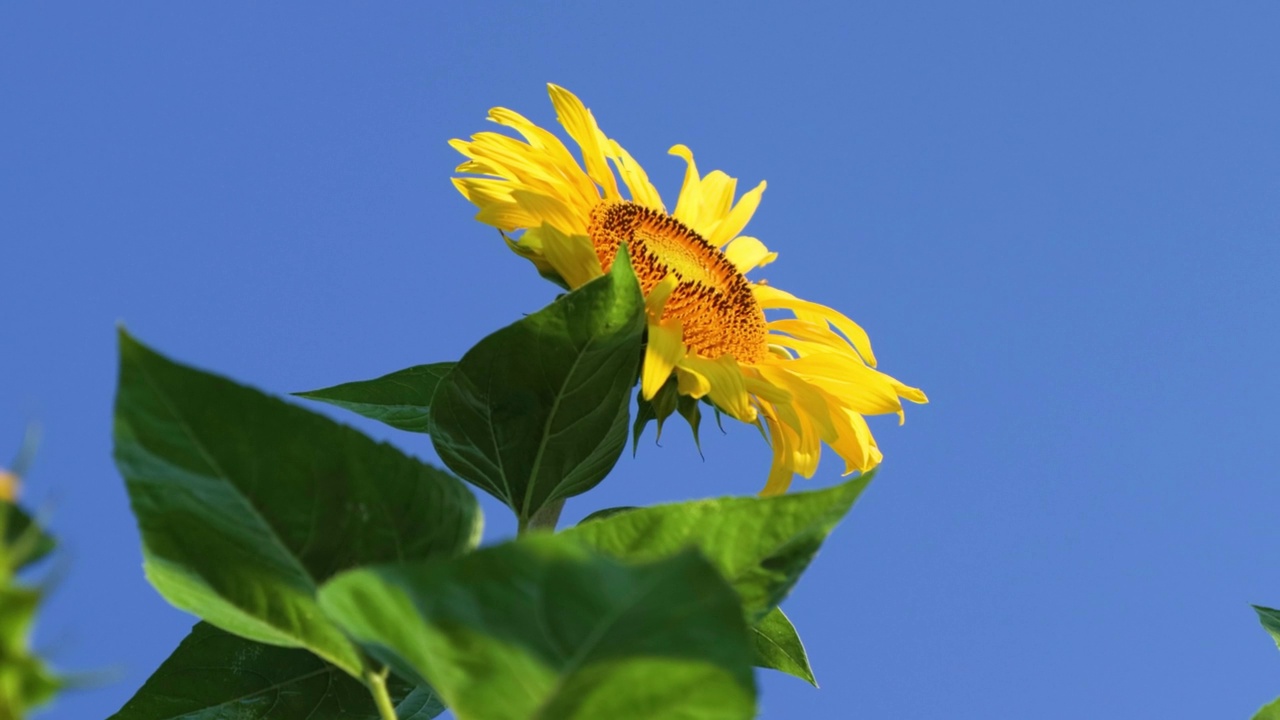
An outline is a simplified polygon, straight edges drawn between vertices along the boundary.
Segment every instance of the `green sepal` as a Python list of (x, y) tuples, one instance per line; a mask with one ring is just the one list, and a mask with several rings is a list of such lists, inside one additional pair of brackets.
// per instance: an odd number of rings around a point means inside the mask
[(632, 428), (633, 456), (636, 452), (639, 438), (649, 423), (657, 421), (655, 442), (660, 440), (663, 427), (666, 419), (676, 411), (680, 396), (677, 389), (675, 378), (671, 376), (655, 394), (651, 400), (645, 400), (642, 390), (637, 390), (636, 399), (638, 411)]
[(679, 395), (677, 403), (677, 411), (686, 421), (690, 427), (695, 444), (700, 456), (702, 456), (699, 433), (701, 421), (701, 416), (700, 401), (689, 396)]
[(411, 367), (370, 380), (350, 382), (318, 390), (294, 393), (296, 396), (327, 403), (349, 410), (399, 429), (412, 432), (425, 433), (429, 431), (431, 403), (440, 382), (456, 363), (442, 362)]

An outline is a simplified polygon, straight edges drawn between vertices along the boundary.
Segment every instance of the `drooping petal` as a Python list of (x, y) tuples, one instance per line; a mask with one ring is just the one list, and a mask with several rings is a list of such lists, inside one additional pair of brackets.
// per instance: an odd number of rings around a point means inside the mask
[(875, 367), (876, 361), (867, 333), (857, 324), (839, 312), (819, 304), (799, 299), (789, 293), (768, 285), (753, 285), (753, 292), (764, 309), (781, 308), (792, 310), (801, 320), (829, 323), (839, 329), (858, 351), (868, 365)]
[(731, 355), (724, 355), (715, 359), (709, 359), (690, 354), (679, 363), (680, 368), (704, 378), (709, 385), (709, 396), (712, 402), (724, 412), (735, 418), (744, 422), (754, 422), (756, 418), (756, 410), (751, 405), (746, 389), (743, 374), (737, 363)]
[(585, 235), (566, 235), (548, 223), (527, 231), (521, 238), (521, 243), (530, 240), (538, 243), (547, 262), (568, 285), (571, 289), (575, 289), (598, 277), (603, 275), (599, 260), (592, 245)]
[(650, 323), (648, 327), (648, 338), (641, 376), (641, 388), (643, 397), (647, 400), (652, 399), (665, 383), (678, 363), (686, 357), (687, 349), (682, 341), (683, 331), (680, 321)]

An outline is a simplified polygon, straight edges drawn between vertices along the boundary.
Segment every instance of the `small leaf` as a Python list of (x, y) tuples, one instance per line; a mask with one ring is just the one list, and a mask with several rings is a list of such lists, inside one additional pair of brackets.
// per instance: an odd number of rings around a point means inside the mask
[(461, 720), (624, 720), (672, 717), (734, 719), (754, 716), (754, 682), (750, 666), (752, 652), (738, 599), (711, 565), (691, 551), (645, 565), (628, 565), (602, 557), (559, 535), (535, 535), (450, 560), (361, 569), (343, 574), (320, 589), (321, 606), (373, 655), (429, 680)]
[(427, 433), (429, 429), (429, 412), (433, 397), (441, 380), (453, 367), (455, 363), (445, 362), (415, 366), (370, 380), (351, 382), (319, 390), (295, 393), (299, 397), (325, 402), (349, 410), (399, 429), (414, 432)]
[(850, 509), (875, 473), (868, 473), (829, 489), (767, 497), (733, 497), (640, 508), (569, 528), (562, 533), (608, 555), (629, 561), (648, 561), (669, 556), (690, 546), (699, 549), (741, 594), (752, 622), (760, 620), (781, 601), (807, 566), (833, 527)]
[[(367, 687), (307, 651), (260, 644), (222, 631), (206, 623), (199, 623), (140, 689), (111, 720), (219, 720), (230, 717), (239, 720), (380, 720)], [(420, 689), (392, 677), (387, 684), (392, 702), (403, 702)], [(426, 720), (441, 713), (444, 709), (436, 703), (434, 713), (415, 716), (420, 720)]]
[(115, 460), (124, 477), (143, 540), (144, 568), (150, 581), (169, 602), (235, 634), (263, 643), (308, 649), (352, 675), (359, 675), (361, 661), (355, 648), (314, 604), (317, 584), (341, 570), (372, 563), (457, 554), (475, 546), (481, 519), (474, 496), (456, 479), (333, 421), (230, 381), (169, 361), (122, 332), (120, 385), (116, 403)]
[(42, 593), (35, 589), (11, 585), (0, 589), (0, 717), (24, 717), (27, 711), (51, 701), (67, 682), (53, 673), (43, 660), (30, 649), (30, 636), (36, 613), (43, 598)]
[(1264, 628), (1271, 636), (1279, 649), (1280, 647), (1280, 610), (1273, 609), (1268, 607), (1254, 605), (1253, 608), (1257, 614), (1260, 622)]
[(20, 570), (42, 559), (55, 549), (56, 543), (53, 537), (47, 533), (21, 508), (6, 501), (0, 500), (0, 527), (9, 562), (14, 571)]
[(774, 608), (752, 628), (752, 639), (756, 654), (755, 665), (760, 667), (778, 670), (804, 680), (817, 687), (816, 681), (805, 650), (797, 632), (792, 624), (780, 608)]
[(601, 481), (616, 462), (625, 446), (630, 389), (636, 382), (645, 322), (643, 296), (626, 260), (614, 263), (611, 272), (561, 297), (542, 310), (488, 336), (467, 352), (441, 383), (433, 401), (431, 436), (438, 454), (456, 473), (509, 505), (525, 521), (546, 504), (587, 491)]

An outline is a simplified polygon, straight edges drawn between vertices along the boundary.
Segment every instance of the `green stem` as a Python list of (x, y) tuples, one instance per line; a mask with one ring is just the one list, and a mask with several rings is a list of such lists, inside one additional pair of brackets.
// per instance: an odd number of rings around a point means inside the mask
[(543, 506), (528, 519), (520, 518), (518, 529), (518, 537), (523, 536), (534, 530), (545, 530), (554, 531), (565, 502), (564, 498)]
[(367, 671), (366, 676), (366, 681), (379, 713), (380, 720), (398, 720), (395, 709), (387, 690), (386, 681), (390, 669), (384, 668), (381, 672)]

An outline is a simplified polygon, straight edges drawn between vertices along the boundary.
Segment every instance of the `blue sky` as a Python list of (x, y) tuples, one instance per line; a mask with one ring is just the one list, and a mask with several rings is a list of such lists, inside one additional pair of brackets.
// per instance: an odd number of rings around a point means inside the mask
[[(378, 7), (235, 4), (17, 5), (0, 6), (0, 445), (16, 448), (28, 418), (41, 420), (46, 436), (27, 491), (64, 541), (61, 582), (39, 625), (39, 643), (66, 670), (115, 670), (114, 681), (67, 696), (46, 718), (101, 718), (117, 710), (185, 634), (193, 619), (167, 606), (143, 580), (138, 535), (109, 452), (117, 322), (168, 355), (275, 393), (311, 389), (461, 355), (475, 340), (548, 302), (557, 291), (506, 250), (447, 181), (458, 159), (445, 141), (481, 130), (488, 107), (501, 104), (551, 124), (547, 81), (573, 89), (672, 199), (684, 168), (667, 147), (688, 144), (702, 167), (770, 185), (750, 230), (782, 256), (761, 274), (776, 285), (845, 311), (870, 331), (884, 370), (926, 390), (933, 403), (872, 424), (886, 457), (882, 472), (784, 606), (806, 639), (822, 689), (779, 674), (760, 674), (762, 718), (1243, 717), (1280, 692), (1280, 658), (1247, 603), (1280, 604), (1275, 542), (1280, 266), (1280, 9), (1273, 3), (919, 2), (793, 6), (679, 2), (638, 5), (499, 3)], [(568, 521), (602, 507), (755, 492), (763, 483), (770, 455), (753, 428), (729, 425), (704, 437), (705, 462), (675, 424), (658, 448), (649, 440), (594, 492), (568, 504)], [(429, 440), (342, 417), (374, 435), (431, 459)], [(502, 508), (485, 498), (489, 541), (514, 531)], [(829, 454), (810, 487), (837, 483), (839, 466)]]

